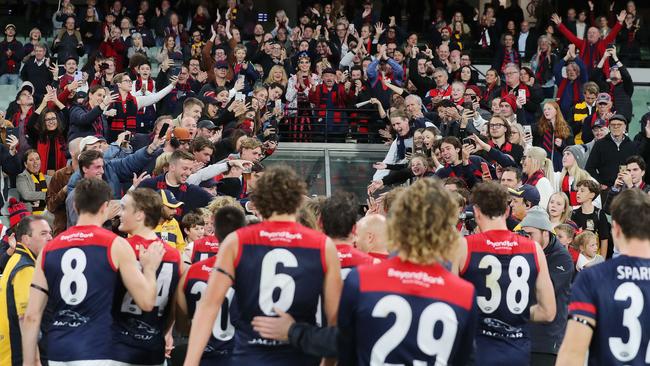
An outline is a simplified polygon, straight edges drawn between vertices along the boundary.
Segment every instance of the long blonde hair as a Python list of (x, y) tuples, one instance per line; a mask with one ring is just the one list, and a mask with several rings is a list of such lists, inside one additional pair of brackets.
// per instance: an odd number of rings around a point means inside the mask
[(460, 243), (461, 236), (455, 226), (457, 222), (458, 205), (451, 192), (445, 189), (439, 181), (428, 179), (421, 179), (404, 190), (391, 205), (388, 217), (388, 224), (389, 248), (396, 251), (402, 260), (419, 264), (429, 264), (451, 260)]
[(542, 147), (533, 146), (526, 151), (526, 155), (530, 158), (533, 166), (533, 171), (542, 170), (545, 176), (551, 183), (553, 186), (554, 178), (554, 173), (553, 164), (551, 160), (547, 158), (547, 153)]
[(549, 209), (550, 205), (550, 201), (552, 200), (554, 196), (559, 195), (562, 199), (564, 203), (564, 209), (561, 215), (560, 216), (560, 221), (561, 223), (565, 223), (570, 219), (572, 212), (572, 208), (570, 204), (569, 198), (567, 196), (564, 192), (556, 192), (551, 195), (549, 199), (549, 203), (547, 206), (547, 213), (549, 214), (549, 218), (551, 218)]
[(579, 167), (577, 161), (568, 169), (564, 166), (559, 177), (559, 182), (562, 182), (567, 174), (569, 177), (573, 177), (573, 181), (572, 186), (573, 189), (577, 189), (576, 184), (582, 180), (591, 180), (592, 178), (590, 174), (585, 170)]

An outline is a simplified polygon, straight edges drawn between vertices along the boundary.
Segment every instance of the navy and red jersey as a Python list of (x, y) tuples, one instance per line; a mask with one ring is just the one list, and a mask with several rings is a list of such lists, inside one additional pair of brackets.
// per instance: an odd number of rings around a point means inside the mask
[(234, 321), (236, 330), (235, 347), (233, 353), (233, 364), (298, 365), (319, 365), (319, 359), (304, 354), (286, 343), (263, 338), (251, 328), (251, 320), (256, 316), (275, 316), (274, 306), (287, 312), (299, 322), (315, 323), (319, 297), (322, 293), (324, 278), (327, 271), (325, 249), (327, 237), (323, 234), (293, 222), (269, 221), (236, 230), (239, 248), (235, 264), (235, 279), (234, 288), (237, 295), (236, 306), (240, 317)]
[[(226, 295), (220, 311), (215, 321), (210, 338), (201, 359), (201, 364), (218, 365), (227, 361), (229, 358), (234, 345), (233, 339), (235, 331), (232, 321), (235, 311), (232, 305), (235, 290), (231, 288)], [(189, 268), (182, 289), (187, 301), (189, 319), (192, 319), (207, 287), (207, 283), (216, 261), (216, 255), (193, 264)]]
[(568, 309), (570, 316), (588, 317), (596, 320), (596, 328), (591, 341), (588, 365), (647, 365), (650, 361), (650, 281), (650, 259), (622, 255), (598, 265), (586, 268), (578, 274), (571, 290), (571, 298)]
[(472, 355), (477, 317), (477, 312), (474, 287), (471, 283), (462, 279), (451, 273), (440, 264), (422, 265), (406, 262), (396, 256), (377, 265), (358, 267), (352, 270), (344, 284), (338, 315), (338, 325), (342, 338), (339, 360), (342, 365), (354, 364), (365, 365), (401, 364), (434, 365), (465, 365)]
[(477, 303), (479, 310), (479, 323), (477, 329), (477, 352), (476, 359), (482, 360), (481, 365), (513, 364), (520, 365), (528, 364), (530, 357), (530, 340), (527, 326), (530, 306), (534, 304), (536, 281), (539, 270), (537, 254), (537, 245), (534, 241), (505, 230), (491, 230), (483, 233), (467, 236), (467, 258), (460, 272), (461, 277), (473, 283), (476, 289)]
[[(155, 305), (152, 311), (146, 312), (141, 310), (136, 304), (133, 298), (122, 285), (116, 292), (113, 309), (115, 322), (114, 331), (114, 344), (115, 359), (128, 364), (147, 365), (159, 365), (164, 363), (165, 343), (165, 332), (169, 324), (171, 311), (174, 305), (174, 296), (181, 274), (181, 259), (179, 251), (168, 244), (164, 244), (165, 252), (161, 263), (156, 272), (156, 278), (157, 288)], [(160, 239), (145, 239), (137, 235), (128, 238), (127, 240), (139, 258), (140, 247), (148, 248), (152, 243), (159, 242)]]
[(337, 253), (338, 257), (341, 267), (341, 274), (343, 281), (351, 270), (351, 269), (360, 265), (373, 264), (375, 259), (368, 254), (367, 254), (357, 249), (350, 245), (346, 244), (336, 244)]
[(48, 323), (44, 325), (48, 360), (62, 362), (97, 360), (114, 360), (115, 355), (111, 340), (111, 328), (113, 321), (111, 310), (115, 290), (121, 282), (118, 271), (111, 259), (111, 247), (117, 235), (98, 226), (74, 226), (60, 234), (46, 245), (42, 252), (42, 266), (49, 290), (49, 294), (46, 312), (51, 314)]
[(193, 242), (192, 251), (190, 258), (192, 263), (196, 263), (198, 262), (214, 256), (218, 253), (219, 247), (219, 240), (215, 236), (211, 235), (207, 235)]

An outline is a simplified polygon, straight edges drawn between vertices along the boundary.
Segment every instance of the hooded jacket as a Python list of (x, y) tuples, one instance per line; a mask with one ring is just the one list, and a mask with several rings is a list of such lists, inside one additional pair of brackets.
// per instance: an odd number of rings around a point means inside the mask
[(556, 302), (556, 315), (554, 320), (549, 323), (530, 323), (531, 352), (557, 354), (563, 339), (568, 318), (568, 306), (570, 295), (570, 291), (571, 281), (573, 277), (574, 268), (571, 256), (566, 248), (562, 245), (554, 234), (549, 233), (550, 237), (549, 244), (543, 249), (547, 262), (549, 272), (553, 285)]

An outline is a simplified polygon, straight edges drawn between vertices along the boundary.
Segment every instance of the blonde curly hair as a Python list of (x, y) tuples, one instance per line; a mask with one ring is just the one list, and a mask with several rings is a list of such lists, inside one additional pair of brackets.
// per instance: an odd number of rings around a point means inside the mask
[(458, 208), (457, 200), (443, 187), (441, 183), (432, 179), (422, 179), (417, 181), (398, 196), (390, 208), (388, 220), (389, 249), (396, 251), (401, 259), (418, 264), (428, 264), (452, 260), (461, 238), (456, 228)]

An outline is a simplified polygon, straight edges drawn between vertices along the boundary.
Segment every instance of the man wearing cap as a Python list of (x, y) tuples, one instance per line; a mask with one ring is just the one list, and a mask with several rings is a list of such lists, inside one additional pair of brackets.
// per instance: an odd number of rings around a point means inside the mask
[(203, 137), (213, 141), (216, 134), (217, 126), (210, 120), (205, 119), (200, 121), (199, 121), (197, 125), (197, 133), (196, 137)]
[(166, 241), (171, 246), (177, 249), (181, 253), (184, 251), (185, 243), (178, 221), (174, 217), (183, 203), (176, 198), (173, 193), (166, 189), (161, 189), (159, 192), (162, 198), (162, 215), (159, 223), (153, 230), (157, 236)]
[[(339, 109), (346, 108), (348, 102), (353, 101), (355, 97), (353, 89), (348, 85), (347, 90), (345, 85), (336, 82), (336, 73), (334, 69), (330, 68), (326, 68), (322, 73), (322, 84), (318, 85), (313, 85), (309, 91), (308, 99), (311, 103), (315, 104), (318, 111), (319, 123), (324, 124), (314, 128), (323, 132), (327, 132), (329, 142), (344, 140), (345, 134), (348, 130), (348, 124), (344, 116), (344, 112), (333, 111), (333, 109)], [(336, 134), (333, 136), (328, 134)]]
[(199, 95), (203, 96), (210, 92), (214, 92), (217, 87), (227, 87), (228, 81), (227, 77), (229, 68), (228, 63), (224, 60), (219, 60), (214, 63), (214, 71), (210, 78), (209, 77), (210, 82), (206, 83), (199, 92)]
[(10, 258), (0, 278), (0, 365), (22, 365), (21, 327), (29, 299), (30, 285), (32, 281), (36, 259), (44, 247), (52, 238), (52, 232), (46, 219), (42, 216), (28, 216), (21, 219), (16, 227), (15, 234), (16, 245), (15, 251)]
[(529, 210), (533, 207), (538, 205), (540, 201), (540, 194), (535, 186), (525, 184), (516, 189), (509, 188), (508, 190), (511, 197), (510, 203), (511, 213), (511, 217), (518, 221), (523, 220)]
[(21, 152), (26, 151), (30, 146), (26, 137), (27, 133), (26, 126), (34, 110), (34, 96), (33, 98), (34, 88), (31, 82), (25, 81), (21, 86), (21, 87), (16, 95), (15, 102), (19, 109), (9, 118), (14, 127), (18, 128), (19, 135), (18, 136), (18, 145)]
[(531, 365), (555, 365), (555, 360), (564, 335), (567, 322), (568, 308), (571, 281), (573, 274), (573, 264), (570, 254), (553, 233), (553, 226), (546, 211), (538, 206), (530, 209), (521, 223), (522, 230), (533, 240), (542, 247), (555, 293), (556, 307), (556, 316), (552, 322), (543, 324), (530, 323), (531, 349)]
[(613, 185), (617, 177), (620, 165), (624, 165), (627, 158), (633, 155), (638, 155), (640, 146), (638, 142), (632, 140), (626, 135), (627, 121), (625, 117), (619, 114), (615, 114), (610, 118), (609, 123), (610, 133), (601, 140), (596, 142), (589, 156), (585, 169), (588, 173), (600, 183), (603, 191), (607, 189)]
[(4, 41), (0, 42), (0, 85), (12, 85), (17, 84), (18, 80), (19, 80), (18, 75), (21, 65), (23, 54), (23, 45), (15, 39), (16, 31), (14, 24), (7, 24), (5, 27), (5, 37)]
[(582, 123), (582, 139), (583, 143), (587, 143), (593, 140), (594, 136), (592, 131), (593, 127), (596, 123), (608, 126), (609, 120), (614, 113), (612, 110), (613, 102), (612, 104), (611, 96), (607, 93), (599, 93), (596, 98), (596, 108), (592, 110), (592, 114), (585, 118)]
[(594, 139), (587, 143), (581, 145), (585, 147), (586, 155), (585, 160), (585, 164), (596, 142), (602, 139), (609, 134), (609, 129), (607, 126), (607, 122), (601, 119), (597, 119), (594, 123), (591, 129)]

